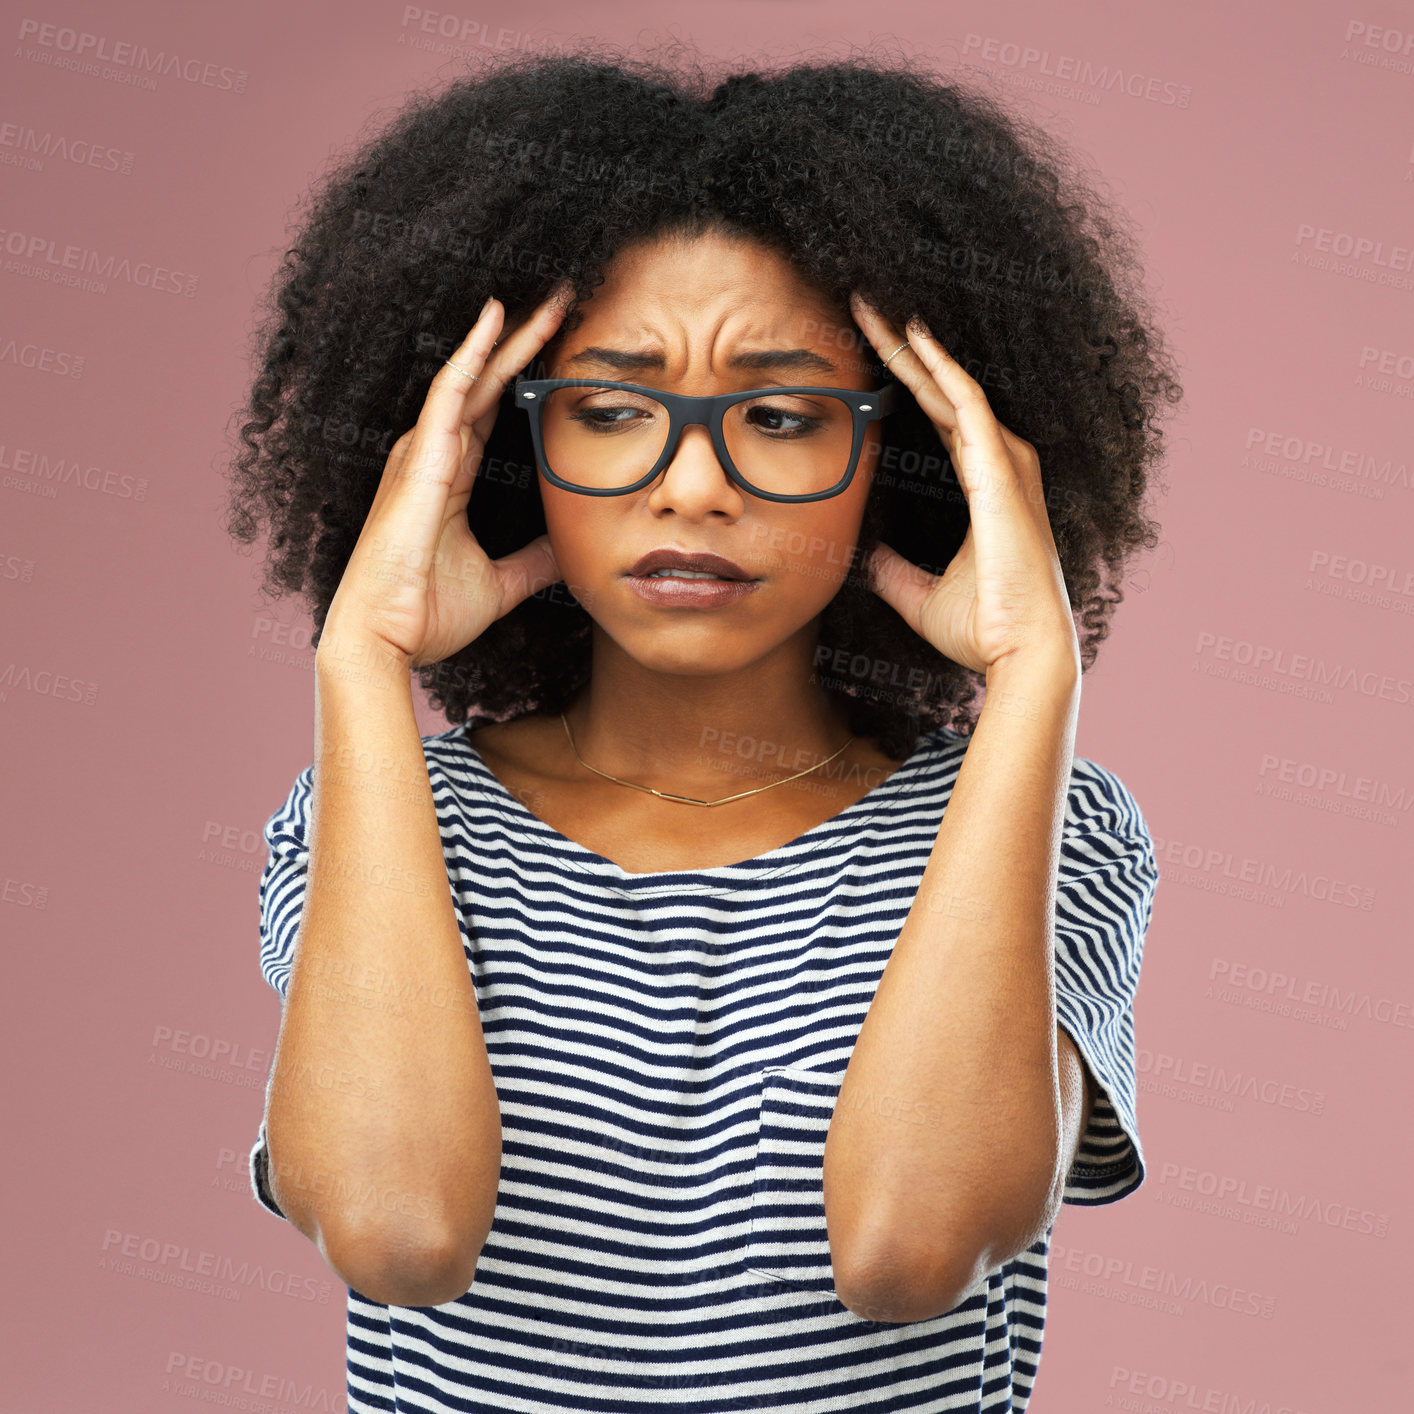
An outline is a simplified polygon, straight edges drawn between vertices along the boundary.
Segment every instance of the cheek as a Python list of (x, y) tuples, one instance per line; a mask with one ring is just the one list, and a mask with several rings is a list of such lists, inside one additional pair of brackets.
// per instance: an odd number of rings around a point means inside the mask
[(857, 497), (852, 486), (846, 495), (822, 504), (822, 510), (808, 517), (797, 517), (778, 531), (784, 577), (792, 597), (828, 602), (846, 579), (854, 563), (857, 540), (862, 519), (863, 495)]
[(547, 531), (559, 566), (578, 583), (586, 583), (612, 569), (612, 537), (607, 528), (609, 513), (597, 506), (594, 499), (542, 485), (542, 501)]

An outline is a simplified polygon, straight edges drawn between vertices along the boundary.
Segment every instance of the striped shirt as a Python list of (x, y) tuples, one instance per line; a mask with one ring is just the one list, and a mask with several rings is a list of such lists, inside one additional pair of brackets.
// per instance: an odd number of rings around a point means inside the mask
[[(494, 1220), (467, 1293), (436, 1307), (391, 1307), (347, 1291), (347, 1404), (350, 1411), (711, 1411), (1024, 1411), (1041, 1357), (1051, 1232), (997, 1270), (962, 1304), (935, 1318), (900, 1324), (865, 1321), (840, 1302), (833, 1285), (822, 1191), (823, 1152), (834, 1101), (870, 1002), (921, 881), (968, 739), (944, 727), (921, 735), (911, 756), (851, 806), (780, 847), (747, 861), (708, 869), (632, 874), (540, 821), (495, 777), (460, 726), (422, 739), (451, 889), (499, 1101), (504, 1152)], [(1134, 798), (1112, 772), (1075, 758), (1064, 820), (1055, 923), (1056, 1014), (1098, 1083), (1092, 1112), (1064, 1186), (1064, 1202), (1093, 1205), (1119, 1200), (1142, 1183), (1132, 1008), (1158, 874), (1147, 827)], [(284, 999), (307, 875), (312, 766), (264, 828), (270, 856), (260, 882), (262, 974)], [(255, 1197), (282, 1218), (268, 1187), (265, 1124), (249, 1157)]]

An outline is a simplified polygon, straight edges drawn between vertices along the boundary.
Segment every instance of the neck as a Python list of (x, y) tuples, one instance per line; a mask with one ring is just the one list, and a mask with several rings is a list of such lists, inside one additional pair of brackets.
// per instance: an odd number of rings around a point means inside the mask
[[(644, 666), (595, 630), (590, 681), (565, 709), (575, 749), (597, 769), (642, 785), (706, 799), (721, 797), (803, 771), (838, 751), (850, 735), (846, 714), (819, 684), (811, 682), (815, 624), (805, 640), (789, 642), (767, 658), (722, 672), (671, 672)], [(847, 752), (819, 774), (839, 769)]]

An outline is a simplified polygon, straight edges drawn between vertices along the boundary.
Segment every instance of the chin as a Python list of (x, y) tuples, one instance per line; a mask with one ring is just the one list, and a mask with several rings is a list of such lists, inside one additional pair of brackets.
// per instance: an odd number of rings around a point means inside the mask
[(761, 645), (743, 635), (740, 627), (721, 622), (682, 622), (689, 617), (686, 612), (665, 617), (659, 626), (646, 628), (639, 623), (628, 629), (620, 624), (619, 631), (601, 621), (597, 625), (627, 657), (646, 670), (665, 675), (713, 677), (743, 669), (758, 659), (779, 640), (773, 637)]

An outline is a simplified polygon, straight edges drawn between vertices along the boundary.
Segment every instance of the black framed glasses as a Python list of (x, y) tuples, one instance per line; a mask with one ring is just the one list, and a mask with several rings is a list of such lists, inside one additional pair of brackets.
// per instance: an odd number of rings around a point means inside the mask
[(753, 495), (777, 502), (810, 502), (838, 495), (848, 487), (857, 469), (868, 424), (894, 410), (899, 385), (894, 380), (873, 391), (813, 386), (770, 387), (710, 396), (676, 394), (638, 384), (589, 379), (515, 379), (514, 404), (528, 414), (538, 467), (551, 485), (589, 496), (617, 496), (637, 491), (653, 482), (674, 458), (684, 427), (700, 424), (708, 429), (718, 460), (736, 486)]

